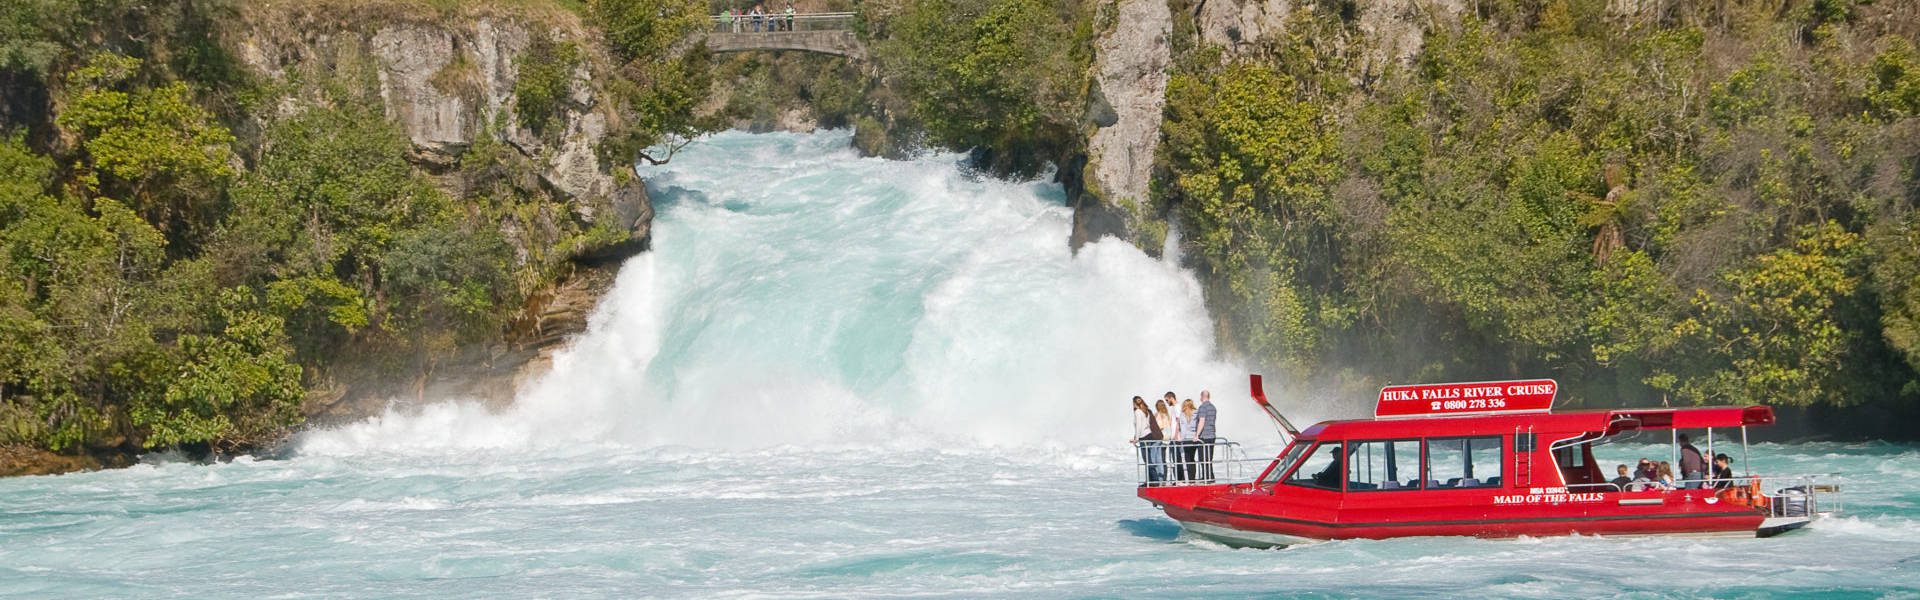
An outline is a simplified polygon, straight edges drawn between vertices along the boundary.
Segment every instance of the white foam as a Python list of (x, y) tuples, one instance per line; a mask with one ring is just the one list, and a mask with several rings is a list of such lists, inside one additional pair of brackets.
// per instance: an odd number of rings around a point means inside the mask
[(1115, 240), (1098, 241), (1073, 254), (1066, 247), (1071, 215), (1050, 185), (971, 178), (950, 154), (909, 161), (862, 160), (846, 149), (846, 132), (809, 135), (721, 135), (682, 154), (665, 170), (647, 174), (660, 206), (652, 251), (628, 261), (582, 337), (556, 358), (552, 371), (521, 392), (512, 407), (496, 414), (457, 398), (303, 436), (301, 451), (310, 454), (512, 448), (604, 443), (634, 447), (681, 445), (699, 448), (872, 446), (1037, 446), (1063, 448), (1123, 442), (1130, 433), (1129, 397), (1213, 389), (1221, 414), (1221, 436), (1272, 441), (1266, 421), (1245, 398), (1245, 369), (1216, 360), (1212, 326), (1193, 275)]

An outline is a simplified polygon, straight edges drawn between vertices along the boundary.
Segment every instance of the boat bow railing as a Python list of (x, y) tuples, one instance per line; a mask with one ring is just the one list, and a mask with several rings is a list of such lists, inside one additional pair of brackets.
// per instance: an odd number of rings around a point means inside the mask
[(1141, 486), (1154, 487), (1187, 486), (1250, 482), (1272, 458), (1249, 458), (1238, 443), (1219, 437), (1214, 442), (1146, 440), (1136, 441), (1136, 479)]

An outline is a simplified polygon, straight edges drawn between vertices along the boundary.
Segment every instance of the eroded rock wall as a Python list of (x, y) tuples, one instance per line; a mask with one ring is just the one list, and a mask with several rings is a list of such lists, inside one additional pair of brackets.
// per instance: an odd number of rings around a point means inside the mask
[[(510, 195), (529, 210), (509, 211), (498, 224), (522, 266), (539, 280), (521, 282), (527, 301), (497, 342), (463, 349), (404, 376), (348, 364), (329, 376), (309, 402), (309, 415), (321, 421), (355, 418), (377, 412), (393, 401), (457, 398), (509, 403), (521, 382), (544, 369), (552, 352), (585, 327), (585, 316), (608, 286), (620, 260), (646, 249), (653, 211), (642, 182), (623, 164), (603, 164), (596, 153), (600, 143), (625, 125), (606, 98), (616, 65), (576, 15), (560, 10), (510, 10), (484, 5), (437, 10), (416, 2), (264, 2), (245, 5), (234, 44), (244, 65), (283, 92), (261, 122), (341, 99), (341, 92), (366, 94), (411, 141), (408, 160), (458, 202), (488, 202)], [(538, 132), (521, 121), (514, 95), (521, 59), (538, 40), (577, 45), (583, 55), (549, 124)]]
[(1095, 66), (1096, 76), (1092, 124), (1098, 127), (1088, 141), (1088, 157), (1082, 201), (1099, 198), (1111, 211), (1077, 210), (1075, 238), (1082, 241), (1109, 234), (1152, 246), (1149, 232), (1143, 232), (1142, 215), (1149, 215), (1149, 188), (1170, 72), (1173, 15), (1165, 0), (1116, 0), (1116, 26), (1097, 40)]

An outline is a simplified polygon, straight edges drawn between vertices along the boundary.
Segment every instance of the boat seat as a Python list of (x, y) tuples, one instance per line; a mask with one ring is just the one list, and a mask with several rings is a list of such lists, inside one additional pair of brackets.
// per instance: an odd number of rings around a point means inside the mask
[(1461, 483), (1463, 478), (1450, 478), (1443, 487), (1458, 487)]
[(1457, 481), (1460, 487), (1476, 487), (1482, 484), (1480, 482), (1477, 478), (1463, 478)]
[(1380, 489), (1399, 489), (1402, 487), (1400, 483), (1392, 480), (1381, 482)]
[(1429, 489), (1443, 487), (1440, 481), (1436, 480), (1428, 480), (1427, 486)]
[(1491, 486), (1496, 486), (1501, 485), (1502, 481), (1502, 477), (1492, 477), (1486, 480), (1485, 484)]

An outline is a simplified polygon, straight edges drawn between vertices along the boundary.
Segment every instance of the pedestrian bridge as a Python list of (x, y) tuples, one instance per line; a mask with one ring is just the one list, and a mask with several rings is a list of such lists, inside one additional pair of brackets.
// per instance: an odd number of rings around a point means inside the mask
[(723, 14), (712, 17), (712, 27), (698, 35), (712, 52), (719, 53), (754, 51), (798, 51), (834, 55), (859, 60), (866, 59), (866, 50), (853, 31), (855, 12), (801, 13), (793, 15), (773, 14), (757, 19), (745, 16), (735, 20)]

